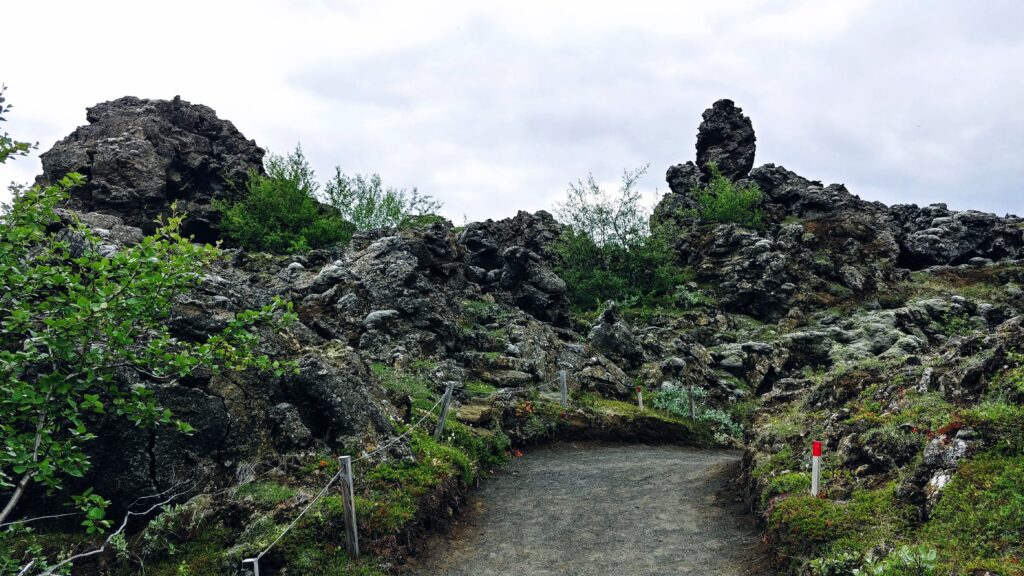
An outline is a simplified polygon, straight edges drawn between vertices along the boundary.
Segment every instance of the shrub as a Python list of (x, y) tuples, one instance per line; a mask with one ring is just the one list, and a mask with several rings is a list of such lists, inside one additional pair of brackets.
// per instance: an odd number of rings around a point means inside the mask
[(754, 184), (738, 186), (722, 174), (714, 163), (708, 163), (713, 176), (710, 183), (696, 192), (698, 204), (697, 215), (704, 220), (712, 222), (733, 223), (752, 228), (761, 228), (764, 223), (760, 206), (763, 196), (761, 190)]
[(650, 235), (649, 212), (641, 203), (641, 195), (636, 185), (639, 180), (646, 172), (648, 167), (644, 166), (631, 171), (624, 169), (621, 185), (616, 195), (609, 194), (598, 185), (591, 173), (585, 183), (581, 180), (569, 184), (566, 201), (555, 205), (555, 217), (568, 226), (575, 234), (587, 237), (597, 246), (611, 245), (630, 248), (641, 244), (643, 239)]
[(300, 147), (286, 157), (271, 155), (266, 162), (267, 176), (251, 173), (243, 200), (232, 204), (216, 204), (222, 213), (221, 232), (230, 242), (249, 250), (283, 254), (321, 248), (348, 241), (355, 229), (354, 225), (343, 218), (335, 209), (321, 204), (316, 200), (317, 185), (314, 173)]
[(409, 190), (384, 187), (378, 173), (368, 177), (358, 174), (349, 177), (336, 167), (334, 178), (325, 185), (325, 195), (327, 202), (337, 210), (341, 216), (354, 224), (357, 229), (362, 230), (386, 227), (422, 227), (441, 219), (433, 214), (442, 207), (442, 203), (431, 196), (420, 194), (416, 188)]
[(646, 167), (625, 172), (617, 195), (610, 195), (601, 189), (591, 175), (586, 183), (579, 181), (568, 188), (566, 201), (556, 206), (555, 215), (569, 229), (551, 246), (556, 256), (555, 271), (567, 283), (569, 303), (578, 311), (592, 310), (608, 300), (615, 300), (627, 307), (654, 305), (672, 300), (678, 285), (691, 279), (675, 262), (675, 257), (663, 233), (652, 235), (648, 226), (648, 211), (642, 206), (640, 194), (636, 188), (637, 180), (647, 171)]

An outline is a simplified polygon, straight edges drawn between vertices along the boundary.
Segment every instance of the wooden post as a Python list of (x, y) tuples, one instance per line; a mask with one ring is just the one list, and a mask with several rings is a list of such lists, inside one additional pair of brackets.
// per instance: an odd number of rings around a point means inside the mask
[(559, 370), (560, 396), (560, 400), (562, 408), (567, 406), (567, 376), (565, 370)]
[(451, 381), (447, 383), (447, 388), (443, 397), (442, 406), (437, 425), (435, 429), (434, 438), (435, 441), (439, 441), (443, 432), (447, 415), (453, 392), (456, 382)]
[(690, 417), (692, 421), (696, 421), (696, 415), (694, 395), (693, 384), (689, 385), (689, 407)]
[(355, 558), (359, 557), (358, 531), (356, 522), (356, 518), (352, 470), (352, 461), (350, 456), (343, 456), (339, 458), (342, 474), (342, 491), (344, 512), (345, 530), (345, 539), (346, 549), (350, 557)]
[(818, 441), (813, 441), (812, 446), (812, 472), (811, 495), (817, 497), (819, 493), (820, 463), (822, 451), (822, 442)]
[(255, 558), (251, 558), (242, 560), (243, 567), (248, 563), (252, 563), (252, 572), (253, 576), (260, 576), (259, 565), (259, 557)]

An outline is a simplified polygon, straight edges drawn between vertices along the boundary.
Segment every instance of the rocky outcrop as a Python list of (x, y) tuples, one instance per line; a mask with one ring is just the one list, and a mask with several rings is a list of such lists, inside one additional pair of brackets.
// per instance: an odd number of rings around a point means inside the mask
[(737, 180), (745, 177), (753, 166), (756, 147), (756, 139), (751, 121), (731, 100), (723, 99), (714, 103), (702, 116), (703, 120), (699, 127), (696, 146), (697, 152), (696, 164), (701, 172), (703, 182), (709, 182), (711, 175), (708, 163), (714, 163), (724, 176), (732, 180)]
[(568, 306), (565, 283), (551, 270), (549, 245), (561, 235), (563, 228), (549, 213), (542, 211), (532, 214), (520, 211), (514, 218), (469, 224), (458, 238), (458, 242), (465, 247), (469, 278), (479, 283), (485, 292), (494, 293), (496, 297), (520, 308), (540, 320), (564, 326), (568, 321)]
[(637, 368), (644, 362), (644, 352), (638, 340), (628, 325), (620, 319), (617, 305), (613, 302), (608, 302), (598, 321), (591, 330), (588, 337), (589, 344), (596, 351), (614, 360), (625, 369), (632, 369)]
[(263, 150), (242, 135), (231, 122), (218, 118), (213, 110), (205, 106), (191, 104), (177, 97), (169, 101), (123, 97), (87, 109), (88, 125), (80, 127), (41, 156), (44, 183), (55, 182), (69, 172), (79, 172), (87, 177), (87, 183), (73, 192), (71, 207), (82, 212), (96, 212), (119, 217), (128, 225), (152, 232), (157, 216), (169, 214), (172, 202), (189, 215), (184, 227), (185, 234), (194, 234), (199, 241), (215, 241), (218, 218), (213, 201), (236, 199), (244, 189), (250, 171), (262, 172)]

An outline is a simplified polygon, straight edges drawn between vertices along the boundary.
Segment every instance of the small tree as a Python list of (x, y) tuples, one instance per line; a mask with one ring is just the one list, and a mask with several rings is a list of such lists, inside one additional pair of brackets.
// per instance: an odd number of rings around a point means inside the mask
[(569, 228), (552, 246), (557, 258), (555, 266), (557, 272), (567, 284), (570, 303), (576, 310), (589, 310), (610, 299), (629, 305), (646, 305), (655, 303), (672, 294), (676, 286), (687, 279), (684, 271), (676, 265), (674, 255), (661, 233), (652, 235), (649, 228), (649, 211), (641, 203), (642, 197), (636, 185), (646, 171), (646, 167), (624, 172), (618, 194), (612, 195), (602, 190), (591, 174), (585, 183), (581, 180), (569, 185), (566, 202), (556, 205), (555, 216)]
[(632, 170), (623, 170), (622, 182), (617, 195), (610, 195), (599, 187), (592, 174), (588, 175), (587, 181), (579, 180), (569, 184), (566, 201), (555, 205), (555, 217), (568, 226), (577, 234), (585, 235), (599, 246), (611, 244), (628, 248), (640, 244), (650, 233), (648, 222), (649, 212), (641, 203), (642, 197), (636, 183), (647, 173), (648, 165)]
[(320, 204), (316, 199), (319, 186), (315, 179), (315, 174), (302, 152), (300, 145), (286, 157), (270, 155), (266, 162), (267, 176), (251, 173), (245, 197), (235, 204), (217, 204), (222, 213), (221, 233), (231, 242), (249, 250), (283, 254), (321, 248), (348, 241), (355, 227), (331, 207)]
[(354, 224), (357, 229), (362, 230), (387, 227), (402, 227), (416, 218), (433, 214), (442, 207), (442, 203), (429, 195), (421, 195), (416, 188), (409, 190), (383, 186), (379, 174), (373, 174), (368, 177), (358, 174), (350, 177), (341, 171), (340, 167), (336, 167), (334, 178), (328, 182), (325, 188), (326, 200), (346, 219)]

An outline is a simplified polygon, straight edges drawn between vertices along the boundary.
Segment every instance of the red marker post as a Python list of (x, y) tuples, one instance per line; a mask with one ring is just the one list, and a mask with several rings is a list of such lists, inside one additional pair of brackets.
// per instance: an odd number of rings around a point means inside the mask
[(813, 441), (812, 448), (812, 472), (811, 495), (817, 497), (819, 492), (820, 460), (821, 462), (822, 448), (822, 442), (818, 441)]
[(643, 391), (641, 387), (637, 385), (636, 390), (639, 409), (642, 412), (644, 412)]

